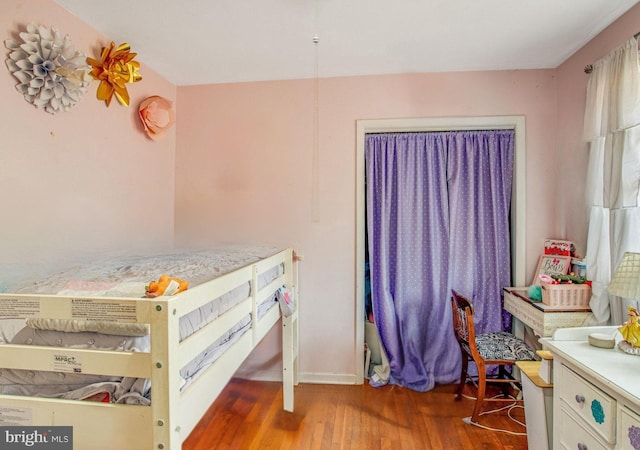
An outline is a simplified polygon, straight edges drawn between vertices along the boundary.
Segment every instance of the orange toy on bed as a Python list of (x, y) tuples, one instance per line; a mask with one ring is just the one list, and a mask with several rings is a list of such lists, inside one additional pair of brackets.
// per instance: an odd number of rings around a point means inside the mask
[(181, 280), (177, 278), (170, 277), (166, 274), (162, 274), (157, 282), (153, 281), (146, 286), (145, 296), (151, 298), (152, 298), (164, 295), (173, 295), (188, 289), (188, 281)]

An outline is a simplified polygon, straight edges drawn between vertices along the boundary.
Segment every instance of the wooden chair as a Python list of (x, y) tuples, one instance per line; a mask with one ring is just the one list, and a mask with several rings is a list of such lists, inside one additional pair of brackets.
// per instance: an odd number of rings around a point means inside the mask
[[(459, 344), (462, 356), (462, 363), (461, 376), (457, 391), (456, 400), (460, 401), (465, 384), (468, 378), (476, 387), (477, 391), (475, 406), (471, 418), (472, 422), (477, 423), (484, 403), (488, 401), (514, 401), (513, 397), (509, 396), (509, 387), (516, 387), (518, 392), (521, 388), (520, 380), (514, 379), (506, 369), (515, 365), (516, 361), (533, 360), (535, 353), (525, 342), (509, 333), (502, 332), (481, 334), (476, 335), (473, 320), (473, 306), (469, 300), (454, 290), (451, 300), (453, 311), (453, 323), (455, 336)], [(487, 383), (496, 383), (501, 386), (503, 396), (496, 398), (485, 398)], [(477, 382), (467, 373), (469, 358), (473, 360), (477, 366), (478, 376)], [(487, 378), (487, 366), (498, 366), (498, 373), (497, 378)]]

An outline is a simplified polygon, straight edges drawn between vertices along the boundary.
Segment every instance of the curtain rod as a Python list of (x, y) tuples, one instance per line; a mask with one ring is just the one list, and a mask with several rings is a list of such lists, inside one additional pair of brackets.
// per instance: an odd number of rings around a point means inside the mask
[[(590, 74), (591, 73), (593, 69), (593, 65), (591, 64), (589, 64), (585, 66), (584, 71), (586, 74)], [(634, 34), (633, 38), (638, 39), (639, 36), (640, 38), (640, 32)]]

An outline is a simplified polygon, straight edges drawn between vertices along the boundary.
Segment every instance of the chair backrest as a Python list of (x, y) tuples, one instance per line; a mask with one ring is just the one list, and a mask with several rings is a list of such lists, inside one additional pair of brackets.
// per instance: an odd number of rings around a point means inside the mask
[(458, 342), (462, 349), (468, 353), (471, 357), (479, 356), (475, 342), (475, 332), (473, 320), (473, 307), (470, 301), (465, 297), (453, 289), (451, 301), (452, 305), (454, 333)]

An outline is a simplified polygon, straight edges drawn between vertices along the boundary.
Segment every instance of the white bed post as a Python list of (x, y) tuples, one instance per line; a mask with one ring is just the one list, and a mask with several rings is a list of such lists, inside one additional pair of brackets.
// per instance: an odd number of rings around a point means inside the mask
[(153, 374), (151, 389), (151, 397), (153, 437), (153, 449), (165, 450), (170, 449), (181, 449), (182, 441), (179, 424), (176, 417), (180, 398), (178, 352), (178, 318), (175, 314), (175, 310), (171, 311), (169, 300), (159, 299), (152, 300), (153, 306), (150, 334), (151, 338), (151, 361)]
[(299, 299), (297, 289), (297, 262), (294, 262), (295, 255), (291, 249), (288, 250), (291, 254), (287, 257), (285, 267), (285, 283), (292, 293), (295, 307), (292, 315), (288, 317), (282, 316), (282, 341), (283, 363), (283, 406), (286, 411), (293, 412), (294, 408), (294, 386), (298, 384), (298, 336), (299, 328), (298, 319)]
[(251, 322), (252, 344), (253, 348), (255, 348), (259, 342), (258, 333), (258, 324), (259, 320), (258, 313), (258, 268), (255, 263), (252, 268), (252, 272), (251, 287), (250, 291), (251, 293), (251, 308), (252, 306), (251, 315), (252, 319)]

